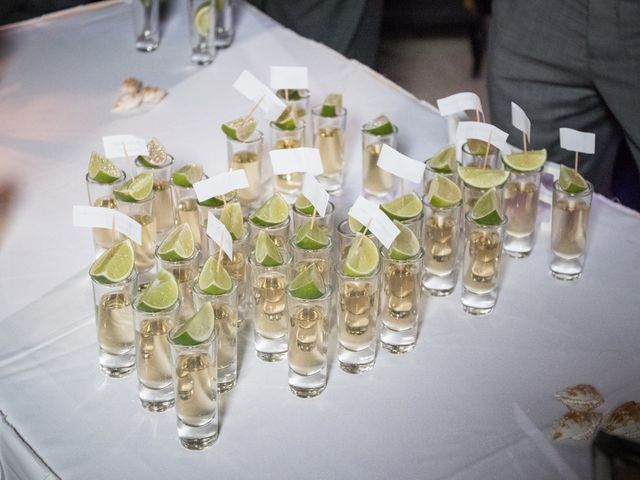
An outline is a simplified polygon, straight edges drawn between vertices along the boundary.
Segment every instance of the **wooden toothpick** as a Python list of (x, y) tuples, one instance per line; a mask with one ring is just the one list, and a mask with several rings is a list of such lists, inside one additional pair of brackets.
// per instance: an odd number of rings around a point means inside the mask
[(355, 250), (357, 251), (360, 247), (361, 244), (369, 229), (372, 219), (370, 219), (365, 227), (364, 231), (359, 235), (361, 235), (359, 239), (357, 240)]
[(316, 211), (315, 207), (314, 207), (311, 219), (311, 229), (315, 228), (314, 227), (316, 215)]
[(265, 97), (264, 94), (253, 107), (249, 112), (248, 114), (243, 117), (243, 123), (245, 123), (252, 115), (261, 103)]
[(578, 151), (575, 152), (574, 165), (574, 169), (577, 174), (578, 172), (579, 154), (579, 152)]
[(221, 232), (220, 237), (219, 248), (219, 252), (217, 262), (217, 271), (219, 272), (221, 265), (223, 253), (222, 242), (223, 244), (223, 232)]
[(491, 145), (491, 141), (492, 131), (490, 131), (489, 137), (486, 146), (486, 150), (483, 163), (483, 169), (486, 169), (488, 161), (488, 157)]
[(525, 132), (523, 130), (522, 134), (523, 140), (523, 144), (525, 157), (526, 157), (528, 152), (527, 149), (527, 137)]
[(285, 96), (285, 100), (288, 105), (289, 102), (289, 96), (288, 89), (284, 89)]
[(122, 143), (122, 147), (125, 155), (126, 160), (131, 170), (132, 176), (134, 176), (135, 170), (134, 166), (131, 161), (129, 156), (128, 153), (125, 143)]

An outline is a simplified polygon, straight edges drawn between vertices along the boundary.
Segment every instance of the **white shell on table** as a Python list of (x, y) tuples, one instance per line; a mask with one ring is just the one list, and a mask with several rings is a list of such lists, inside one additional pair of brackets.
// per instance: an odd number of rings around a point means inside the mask
[(142, 82), (134, 77), (129, 77), (123, 81), (120, 90), (120, 95), (133, 94), (138, 93), (142, 88)]
[(581, 440), (589, 440), (595, 433), (602, 420), (602, 414), (597, 412), (587, 412), (569, 411), (561, 417), (552, 425), (550, 433), (552, 440), (559, 441), (566, 439)]
[(603, 431), (612, 434), (626, 437), (632, 439), (636, 439), (640, 438), (640, 402), (630, 401), (622, 404), (615, 408), (606, 418), (603, 424)]
[(559, 400), (567, 406), (570, 410), (580, 412), (587, 412), (592, 411), (599, 407), (604, 401), (603, 397), (597, 389), (591, 385), (587, 384), (578, 384), (555, 394), (555, 398)]
[(156, 104), (163, 100), (167, 96), (168, 92), (162, 88), (151, 86), (144, 86), (142, 90), (143, 96), (143, 103), (148, 104)]
[(136, 93), (126, 94), (121, 94), (116, 100), (113, 105), (112, 110), (114, 112), (123, 112), (131, 110), (137, 108), (142, 102), (143, 96), (141, 92)]

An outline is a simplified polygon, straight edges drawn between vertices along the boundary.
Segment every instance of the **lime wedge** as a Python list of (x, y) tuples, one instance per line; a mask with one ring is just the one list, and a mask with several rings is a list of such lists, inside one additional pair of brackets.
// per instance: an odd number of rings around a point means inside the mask
[(343, 269), (344, 273), (349, 276), (356, 277), (367, 276), (374, 272), (378, 266), (379, 260), (379, 252), (374, 242), (369, 238), (357, 233), (355, 238), (347, 253)]
[(481, 225), (497, 225), (502, 222), (502, 218), (499, 212), (500, 201), (495, 188), (491, 188), (482, 195), (477, 201), (471, 211), (471, 219)]
[(364, 125), (364, 129), (367, 133), (378, 136), (387, 135), (393, 133), (394, 129), (392, 123), (386, 115), (380, 115), (371, 122)]
[(224, 195), (211, 198), (201, 202), (198, 202), (199, 205), (209, 207), (219, 207), (224, 205), (225, 201), (228, 202), (235, 200), (236, 196), (235, 190)]
[(340, 94), (332, 93), (327, 96), (324, 101), (320, 112), (320, 116), (325, 117), (336, 117), (342, 108), (342, 95)]
[(285, 95), (285, 91), (284, 89), (280, 89), (275, 93), (281, 98), (286, 100), (287, 96), (289, 101), (297, 101), (302, 99), (303, 97), (301, 91), (297, 89), (288, 89), (287, 93)]
[(92, 265), (89, 272), (90, 276), (100, 283), (109, 284), (121, 282), (130, 276), (134, 266), (134, 250), (131, 241), (127, 239), (114, 245), (103, 253)]
[(232, 282), (231, 278), (226, 270), (222, 265), (218, 269), (217, 257), (211, 256), (206, 261), (202, 268), (198, 278), (198, 287), (204, 292), (211, 295), (219, 295), (224, 294), (230, 291), (232, 287)]
[(350, 229), (354, 234), (359, 233), (364, 233), (366, 228), (366, 226), (362, 224), (354, 218), (350, 216), (348, 218), (348, 224)]
[(147, 143), (147, 148), (149, 153), (148, 157), (138, 157), (139, 160), (142, 159), (143, 165), (152, 168), (156, 168), (165, 165), (167, 162), (169, 157), (165, 147), (155, 138), (153, 138)]
[(193, 164), (187, 164), (176, 171), (172, 175), (172, 180), (175, 185), (186, 188), (192, 188), (194, 183), (198, 182), (202, 179), (203, 175), (203, 170), (201, 165)]
[(209, 2), (204, 2), (196, 8), (194, 15), (194, 27), (199, 36), (204, 37), (208, 37), (211, 21), (211, 11), (210, 7)]
[(458, 169), (458, 175), (467, 186), (483, 190), (499, 186), (505, 183), (509, 176), (509, 171), (503, 170), (465, 166), (460, 166)]
[(297, 125), (297, 117), (293, 106), (288, 105), (283, 111), (277, 119), (275, 120), (274, 125), (281, 130), (290, 131), (296, 129)]
[(214, 330), (215, 317), (213, 308), (211, 302), (206, 302), (194, 316), (187, 320), (173, 333), (172, 338), (173, 343), (180, 345), (189, 346), (197, 345), (206, 341), (210, 338)]
[(315, 209), (313, 205), (305, 196), (301, 194), (296, 199), (293, 208), (299, 213), (306, 215), (313, 215)]
[(173, 228), (161, 243), (158, 248), (158, 256), (163, 260), (175, 262), (191, 258), (193, 256), (195, 248), (194, 236), (188, 223), (184, 223)]
[[(476, 156), (480, 155), (482, 156), (486, 155), (487, 149), (487, 142), (482, 140), (476, 139), (468, 139), (466, 143), (467, 143), (467, 149), (471, 154)], [(492, 148), (490, 144), (489, 149)]]
[(456, 205), (461, 201), (462, 195), (460, 189), (456, 183), (437, 173), (430, 183), (426, 196), (427, 202), (431, 205), (437, 208), (447, 208)]
[(92, 151), (89, 162), (88, 169), (89, 178), (100, 184), (109, 184), (120, 178), (120, 172), (119, 168), (115, 166), (113, 162), (101, 155)]
[(113, 191), (115, 197), (126, 202), (133, 202), (145, 200), (147, 198), (151, 195), (153, 188), (153, 174), (149, 172), (144, 172), (134, 177), (123, 184), (121, 188)]
[(250, 220), (255, 224), (261, 226), (272, 226), (280, 224), (286, 220), (289, 215), (289, 207), (287, 202), (281, 195), (276, 193), (254, 212)]
[(578, 193), (582, 192), (588, 188), (588, 185), (584, 178), (578, 173), (575, 170), (564, 165), (560, 165), (560, 169), (559, 184), (561, 189), (568, 193)]
[(326, 290), (322, 276), (316, 264), (312, 262), (308, 267), (303, 269), (291, 282), (289, 285), (289, 290), (292, 296), (303, 299), (316, 299), (321, 297), (325, 294)]
[(178, 300), (178, 286), (175, 277), (165, 269), (161, 269), (142, 295), (139, 302), (139, 308), (144, 311), (155, 312), (167, 309), (173, 306)]
[(423, 206), (421, 199), (414, 191), (410, 193), (383, 204), (380, 207), (391, 220), (407, 220), (416, 217), (422, 212)]
[(248, 118), (244, 117), (239, 118), (223, 123), (221, 127), (223, 132), (230, 138), (234, 140), (241, 141), (247, 140), (255, 130), (257, 125), (255, 120), (252, 116)]
[(391, 259), (398, 260), (406, 260), (416, 256), (419, 252), (420, 248), (419, 242), (413, 231), (398, 221), (394, 219), (394, 223), (398, 228), (401, 231), (392, 244), (390, 249), (389, 256)]
[(323, 248), (329, 245), (329, 237), (326, 229), (320, 227), (320, 225), (316, 222), (311, 227), (312, 221), (308, 220), (299, 228), (294, 237), (294, 244), (300, 248), (307, 250), (315, 250)]
[(243, 236), (244, 230), (244, 226), (241, 205), (237, 202), (226, 203), (220, 215), (220, 220), (225, 226), (230, 233), (233, 240), (240, 240)]
[(437, 173), (454, 173), (457, 165), (456, 154), (456, 145), (448, 145), (441, 150), (428, 160), (430, 168)]
[(541, 150), (537, 150), (529, 151), (525, 154), (524, 152), (514, 153), (507, 155), (503, 155), (502, 159), (504, 164), (510, 169), (517, 172), (533, 172), (542, 168), (547, 158), (547, 152), (545, 148)]
[(284, 259), (280, 250), (268, 234), (261, 230), (258, 234), (256, 241), (255, 254), (256, 262), (263, 266), (269, 267), (282, 265), (284, 263)]

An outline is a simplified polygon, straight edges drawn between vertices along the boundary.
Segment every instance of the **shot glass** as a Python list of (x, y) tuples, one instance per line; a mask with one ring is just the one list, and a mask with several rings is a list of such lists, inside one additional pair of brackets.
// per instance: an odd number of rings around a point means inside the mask
[(139, 397), (143, 407), (147, 410), (160, 413), (174, 405), (174, 394), (172, 376), (172, 366), (168, 335), (170, 330), (178, 324), (179, 300), (172, 307), (156, 312), (148, 312), (141, 309), (139, 301), (142, 294), (139, 294), (134, 301), (133, 306), (135, 329), (136, 357), (136, 365), (139, 387)]
[(336, 269), (338, 289), (336, 301), (337, 309), (338, 342), (337, 355), (341, 369), (349, 373), (357, 374), (373, 368), (377, 353), (378, 340), (379, 278), (379, 267), (371, 275), (360, 277), (351, 277), (344, 274), (341, 263)]
[(201, 221), (199, 204), (193, 187), (185, 187), (177, 185), (171, 181), (173, 207), (176, 218), (176, 223), (179, 224), (187, 223), (189, 226), (193, 235), (195, 245), (202, 251)]
[(142, 225), (142, 244), (133, 243), (135, 259), (135, 267), (138, 273), (138, 281), (139, 285), (144, 285), (150, 281), (154, 274), (157, 231), (156, 226), (157, 224), (154, 209), (154, 192), (146, 199), (139, 201), (128, 202), (120, 199), (116, 199), (116, 203), (118, 210), (129, 216)]
[[(473, 207), (478, 200), (488, 189), (481, 189), (473, 187), (463, 183), (462, 191), (463, 197), (463, 210), (462, 214), (465, 215), (473, 209)], [(504, 189), (505, 183), (496, 187), (495, 188), (498, 199), (498, 209), (501, 214), (504, 213)]]
[(253, 298), (255, 341), (256, 354), (261, 360), (272, 362), (282, 360), (287, 354), (287, 327), (286, 304), (286, 288), (290, 280), (291, 258), (285, 251), (283, 255), (285, 259), (284, 264), (280, 266), (269, 267), (263, 266), (257, 263), (253, 254), (249, 257)]
[(393, 132), (385, 135), (377, 135), (367, 132), (366, 128), (369, 124), (365, 124), (361, 129), (362, 143), (362, 161), (363, 191), (366, 196), (381, 198), (388, 198), (394, 195), (397, 188), (397, 181), (391, 173), (385, 171), (377, 165), (379, 156), (383, 145), (386, 144), (395, 149), (397, 144), (397, 135), (398, 131), (397, 127), (393, 124)]
[(188, 4), (189, 12), (189, 25), (191, 52), (191, 62), (200, 65), (207, 65), (213, 62), (216, 54), (215, 42), (218, 11), (216, 5), (221, 0), (189, 0)]
[(470, 166), (488, 168), (501, 168), (500, 151), (494, 146), (490, 144), (488, 154), (486, 154), (486, 148), (487, 142), (476, 140), (470, 140), (462, 145), (461, 156), (461, 162), (463, 166)]
[[(355, 235), (351, 230), (348, 223), (348, 218), (339, 223), (337, 230), (338, 248), (336, 259), (336, 263), (341, 263), (345, 260), (350, 247), (355, 239)], [(367, 231), (366, 236), (371, 239), (378, 248), (380, 247), (379, 241), (377, 239), (370, 231)]]
[(312, 264), (316, 264), (323, 278), (324, 284), (328, 285), (332, 284), (332, 241), (329, 237), (329, 244), (322, 248), (313, 250), (300, 248), (295, 244), (293, 239), (289, 239), (289, 248), (293, 258), (293, 271), (292, 278), (308, 267)]
[(289, 368), (288, 379), (291, 392), (298, 397), (307, 398), (315, 397), (325, 390), (327, 382), (327, 360), (328, 338), (330, 329), (332, 288), (327, 285), (325, 294), (317, 299), (303, 299), (293, 296), (287, 287), (286, 294), (288, 325), (288, 360)]
[(228, 137), (227, 138), (228, 167), (232, 170), (244, 169), (248, 182), (248, 187), (240, 190), (237, 193), (238, 198), (243, 207), (255, 206), (260, 200), (263, 195), (263, 185), (266, 179), (266, 174), (263, 159), (263, 134), (257, 129), (248, 140), (242, 141), (234, 140)]
[(150, 52), (156, 49), (159, 45), (160, 34), (159, 21), (159, 8), (160, 0), (135, 0), (131, 1), (135, 40), (135, 46), (137, 50), (144, 52)]
[(431, 296), (446, 296), (452, 293), (457, 283), (458, 268), (457, 264), (458, 244), (460, 233), (459, 222), (462, 200), (450, 207), (442, 208), (434, 207), (423, 198), (424, 213), (422, 242), (424, 250), (424, 272), (422, 278), (422, 286)]
[(458, 176), (457, 171), (444, 173), (437, 172), (431, 168), (430, 163), (430, 158), (425, 163), (425, 169), (423, 179), (423, 194), (427, 195), (431, 181), (435, 178), (436, 175), (440, 175), (445, 177), (457, 184), (460, 185)]
[(175, 398), (178, 437), (184, 447), (191, 450), (201, 450), (210, 446), (217, 440), (218, 434), (217, 349), (217, 331), (213, 333), (209, 339), (201, 343), (190, 346), (179, 345), (172, 341), (175, 329), (170, 332), (169, 341), (170, 345), (171, 359), (170, 367), (173, 378), (172, 394)]
[(573, 280), (580, 277), (585, 263), (585, 253), (589, 218), (593, 194), (593, 185), (587, 181), (588, 188), (582, 192), (572, 194), (566, 192), (560, 188), (559, 181), (555, 181), (553, 191), (551, 237), (551, 260), (550, 267), (552, 275), (556, 278), (562, 280)]
[(102, 283), (92, 278), (93, 293), (99, 354), (99, 363), (101, 371), (111, 377), (118, 378), (128, 375), (135, 367), (135, 352), (132, 301), (137, 291), (137, 274), (134, 268), (129, 278), (117, 283)]
[(343, 182), (345, 138), (347, 114), (347, 110), (343, 108), (336, 112), (336, 117), (325, 117), (320, 114), (323, 106), (315, 106), (312, 111), (314, 146), (320, 150), (320, 154), (323, 167), (323, 173), (317, 177), (318, 180), (329, 193), (339, 192), (342, 188)]
[[(98, 207), (116, 209), (116, 202), (112, 191), (121, 187), (126, 180), (126, 174), (121, 169), (119, 178), (108, 184), (95, 182), (87, 173), (86, 178), (86, 182), (89, 201), (90, 205)], [(120, 234), (113, 229), (105, 228), (93, 228), (93, 234), (96, 257), (109, 248), (114, 244), (121, 239)]]
[(533, 248), (535, 237), (539, 192), (542, 169), (534, 172), (523, 173), (511, 171), (504, 189), (504, 208), (508, 221), (505, 234), (504, 247), (505, 253), (512, 257), (521, 258), (528, 256)]
[(190, 318), (196, 313), (193, 298), (193, 280), (197, 277), (199, 264), (199, 251), (196, 247), (192, 256), (187, 259), (176, 261), (163, 260), (159, 255), (156, 249), (156, 260), (159, 269), (164, 269), (172, 273), (176, 280), (178, 287), (179, 300), (180, 304), (178, 318), (179, 324)]
[(135, 162), (137, 173), (149, 172), (153, 174), (154, 180), (154, 184), (153, 189), (154, 193), (153, 204), (153, 212), (156, 218), (156, 223), (157, 233), (161, 235), (171, 229), (175, 223), (175, 219), (171, 185), (171, 176), (174, 159), (168, 155), (168, 161), (165, 165), (157, 167), (149, 167), (140, 162), (138, 157)]
[[(310, 92), (306, 89), (290, 89), (286, 91), (282, 89), (276, 92), (277, 96), (281, 98), (288, 105), (292, 105), (294, 108), (298, 119), (304, 120), (306, 126), (311, 126), (310, 102)], [(311, 128), (305, 128), (305, 136), (304, 145), (311, 145)]]
[(403, 353), (413, 350), (417, 339), (418, 321), (421, 308), (421, 276), (424, 252), (421, 248), (415, 257), (405, 260), (397, 260), (390, 258), (388, 250), (382, 249), (382, 261), (381, 330), (380, 336), (382, 347), (391, 353)]
[(237, 193), (234, 191), (224, 195), (224, 201), (222, 197), (214, 197), (203, 202), (198, 202), (198, 206), (200, 226), (200, 235), (201, 243), (200, 247), (201, 251), (201, 263), (204, 263), (210, 254), (208, 237), (206, 232), (209, 212), (213, 213), (214, 216), (219, 219), (225, 204), (226, 203), (237, 201)]
[(481, 225), (472, 220), (469, 212), (465, 217), (465, 245), (463, 262), (462, 295), (462, 306), (465, 312), (474, 315), (484, 315), (490, 313), (496, 305), (498, 295), (500, 271), (500, 265), (505, 228), (507, 221), (505, 217), (499, 225)]
[(216, 7), (215, 24), (215, 36), (214, 43), (216, 48), (222, 49), (230, 46), (233, 40), (235, 31), (234, 28), (234, 8), (235, 0), (218, 0), (214, 2)]
[(197, 311), (207, 302), (212, 305), (214, 314), (214, 321), (217, 331), (217, 392), (226, 392), (235, 386), (237, 378), (237, 349), (238, 317), (237, 313), (238, 307), (238, 288), (235, 282), (229, 292), (218, 295), (207, 294), (200, 289), (196, 280), (193, 284), (194, 297)]
[(288, 246), (289, 234), (290, 217), (287, 217), (282, 223), (268, 227), (257, 225), (250, 221), (248, 223), (250, 231), (250, 245), (251, 251), (255, 250), (258, 233), (261, 231), (265, 231), (271, 238), (274, 242), (281, 250), (286, 251)]
[[(334, 219), (335, 205), (329, 200), (324, 216), (316, 216), (315, 221), (318, 226), (324, 228), (332, 238), (334, 234)], [(312, 218), (312, 216), (295, 210), (295, 204), (291, 211), (291, 216), (293, 224), (293, 231), (296, 232), (301, 226)]]
[(408, 228), (415, 234), (417, 238), (421, 238), (423, 221), (424, 216), (424, 212), (420, 212), (419, 214), (411, 218), (403, 220), (400, 220), (400, 224), (401, 223)]
[[(276, 150), (298, 148), (304, 146), (305, 140), (305, 124), (303, 120), (299, 120), (298, 126), (292, 130), (283, 130), (277, 127), (274, 122), (270, 122), (271, 146), (271, 150)], [(286, 199), (288, 203), (293, 203), (301, 191), (303, 179), (303, 173), (297, 172), (287, 174), (275, 175), (275, 191), (279, 193)]]

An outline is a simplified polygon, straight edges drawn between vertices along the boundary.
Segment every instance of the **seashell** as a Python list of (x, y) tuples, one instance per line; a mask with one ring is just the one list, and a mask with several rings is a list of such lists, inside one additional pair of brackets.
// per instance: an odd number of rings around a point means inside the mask
[(142, 82), (136, 78), (130, 77), (123, 81), (120, 90), (120, 95), (139, 93), (142, 88)]
[(630, 401), (618, 406), (607, 416), (603, 424), (603, 431), (632, 439), (636, 439), (640, 438), (640, 402)]
[(555, 394), (555, 398), (561, 401), (569, 410), (581, 412), (588, 412), (594, 410), (600, 406), (604, 401), (603, 397), (597, 389), (591, 385), (587, 384), (578, 384)]
[(167, 163), (168, 157), (167, 151), (163, 145), (154, 137), (148, 142), (147, 146), (149, 154), (147, 158), (148, 162), (152, 164), (157, 166), (161, 166)]
[(588, 440), (595, 434), (602, 419), (602, 414), (598, 412), (587, 412), (569, 411), (561, 417), (552, 425), (550, 433), (552, 440), (557, 441), (566, 439), (583, 440)]
[(141, 92), (136, 93), (128, 94), (122, 94), (117, 98), (112, 107), (112, 112), (122, 112), (131, 110), (138, 107), (142, 102), (143, 96)]
[(148, 104), (156, 104), (163, 100), (165, 96), (167, 96), (168, 92), (160, 87), (148, 86), (144, 86), (142, 90), (143, 96), (143, 103)]

